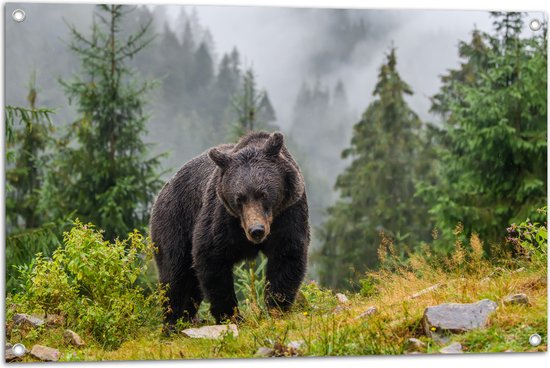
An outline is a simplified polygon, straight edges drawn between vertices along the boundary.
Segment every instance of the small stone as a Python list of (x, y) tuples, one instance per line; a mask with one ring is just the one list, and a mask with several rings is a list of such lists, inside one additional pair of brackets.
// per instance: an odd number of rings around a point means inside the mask
[(272, 348), (264, 347), (260, 347), (254, 356), (257, 357), (270, 357), (274, 356), (275, 352), (276, 351)]
[(59, 350), (52, 348), (40, 345), (34, 345), (32, 349), (31, 350), (30, 354), (40, 360), (45, 361), (58, 361), (60, 356), (60, 354)]
[(515, 294), (509, 295), (504, 298), (503, 299), (503, 304), (508, 305), (528, 305), (530, 304), (529, 299), (526, 294), (521, 293), (519, 294)]
[(332, 311), (335, 314), (340, 313), (344, 311), (349, 309), (349, 307), (341, 305), (336, 306)]
[(458, 354), (463, 353), (461, 344), (457, 342), (455, 342), (441, 349), (440, 350), (439, 352), (443, 354)]
[(287, 344), (287, 347), (290, 349), (298, 350), (303, 346), (304, 342), (303, 340), (295, 340), (297, 341), (292, 341)]
[(367, 317), (372, 315), (376, 313), (377, 312), (377, 308), (374, 306), (370, 306), (366, 311), (362, 313), (354, 319), (359, 319)]
[(83, 346), (86, 344), (78, 334), (71, 330), (66, 330), (63, 335), (66, 340), (71, 344), (78, 347)]
[(217, 339), (222, 339), (227, 333), (232, 333), (234, 337), (238, 337), (238, 330), (236, 324), (230, 324), (226, 325), (217, 325), (205, 326), (198, 328), (189, 328), (182, 331), (185, 336), (192, 338)]
[(29, 315), (25, 314), (15, 314), (13, 317), (13, 321), (15, 325), (19, 325), (23, 327), (27, 326), (32, 328), (37, 327), (44, 325), (44, 320), (41, 319), (34, 316)]
[(21, 357), (14, 354), (12, 348), (12, 344), (7, 343), (5, 346), (5, 360), (6, 362), (10, 362), (15, 361), (20, 359)]
[(485, 327), (488, 321), (489, 315), (497, 309), (497, 303), (488, 299), (484, 299), (476, 303), (463, 304), (459, 303), (447, 303), (426, 308), (424, 312), (423, 321), (424, 328), (426, 335), (436, 340), (450, 333), (460, 333), (479, 328)]
[(285, 357), (292, 356), (299, 356), (300, 354), (299, 348), (296, 348), (296, 346), (301, 346), (303, 342), (291, 342), (290, 344), (284, 345), (280, 343), (275, 343), (273, 347), (274, 353), (273, 351), (273, 356), (280, 357), (287, 356)]
[(406, 343), (405, 345), (405, 349), (407, 353), (418, 352), (423, 352), (427, 349), (427, 344), (420, 340), (416, 338), (409, 338)]
[(431, 292), (437, 290), (444, 284), (438, 283), (420, 291), (410, 296), (409, 295), (409, 299), (415, 299), (423, 295)]
[(346, 295), (341, 293), (338, 293), (335, 295), (337, 299), (340, 304), (348, 304), (349, 302), (349, 300)]

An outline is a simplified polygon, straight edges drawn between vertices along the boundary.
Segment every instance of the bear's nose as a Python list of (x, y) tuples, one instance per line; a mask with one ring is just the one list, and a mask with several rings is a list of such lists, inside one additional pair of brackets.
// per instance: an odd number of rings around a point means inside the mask
[(256, 240), (260, 240), (264, 235), (265, 234), (265, 230), (264, 225), (260, 224), (255, 224), (249, 228), (249, 232), (250, 236)]

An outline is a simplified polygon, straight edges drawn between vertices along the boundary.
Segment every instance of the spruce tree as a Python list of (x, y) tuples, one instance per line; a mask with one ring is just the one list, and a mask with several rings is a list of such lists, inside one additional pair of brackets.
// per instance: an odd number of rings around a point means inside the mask
[(441, 113), (444, 119), (444, 126), (439, 135), (441, 164), (439, 172), (440, 182), (435, 186), (427, 186), (423, 192), (432, 205), (430, 211), (443, 235), (444, 244), (453, 245), (448, 240), (453, 238), (452, 230), (459, 222), (463, 224), (465, 236), (477, 232), (487, 245), (504, 240), (506, 225), (527, 218), (536, 219), (536, 209), (545, 205), (547, 197), (547, 163), (546, 159), (547, 141), (547, 73), (546, 28), (528, 38), (522, 38), (522, 13), (492, 13), (495, 20), (493, 34), (474, 31), (470, 44), (461, 43), (459, 51), (463, 62), (460, 69), (450, 71), (442, 80), (443, 86), (439, 94), (434, 97), (433, 110)]
[(397, 71), (395, 49), (392, 48), (380, 70), (374, 93), (374, 99), (363, 114), (361, 120), (355, 125), (350, 147), (343, 151), (342, 156), (353, 161), (337, 179), (335, 188), (340, 191), (341, 199), (327, 211), (329, 215), (321, 230), (322, 245), (320, 274), (322, 283), (334, 287), (344, 287), (348, 278), (353, 278), (367, 269), (377, 267), (377, 250), (383, 237), (393, 243), (398, 254), (405, 257), (410, 245), (429, 234), (429, 225), (426, 221), (427, 208), (415, 196), (415, 182), (421, 175), (418, 164), (419, 150), (423, 143), (421, 137), (421, 121), (405, 102), (405, 96), (412, 94), (412, 90), (400, 77)]
[(39, 198), (39, 190), (43, 181), (47, 145), (53, 132), (53, 127), (50, 117), (52, 110), (37, 107), (37, 100), (36, 75), (33, 71), (29, 84), (29, 89), (27, 97), (28, 108), (19, 108), (7, 106), (6, 111), (8, 155), (6, 175), (7, 186), (6, 199), (6, 213), (8, 230), (15, 231), (23, 229), (32, 229), (41, 225), (44, 219), (37, 205)]
[(277, 130), (276, 126), (271, 124), (275, 119), (275, 112), (272, 107), (266, 91), (259, 91), (256, 84), (254, 71), (250, 68), (244, 74), (242, 80), (242, 87), (239, 94), (233, 98), (233, 108), (237, 116), (237, 120), (233, 125), (233, 130), (232, 135), (235, 140), (248, 132), (258, 130)]
[(72, 26), (69, 47), (81, 60), (81, 70), (71, 81), (61, 81), (70, 102), (75, 101), (80, 116), (69, 128), (68, 134), (60, 142), (59, 154), (51, 166), (43, 192), (42, 207), (57, 218), (74, 211), (75, 215), (85, 222), (89, 221), (104, 230), (107, 238), (123, 237), (135, 228), (144, 229), (147, 223), (150, 204), (160, 185), (157, 172), (159, 163), (157, 158), (150, 158), (149, 146), (143, 142), (147, 117), (144, 113), (145, 95), (151, 86), (151, 82), (140, 82), (132, 69), (127, 66), (127, 62), (150, 43), (147, 26), (141, 27), (138, 32), (121, 39), (120, 23), (127, 13), (125, 7), (118, 5), (98, 5), (90, 36), (86, 36)]

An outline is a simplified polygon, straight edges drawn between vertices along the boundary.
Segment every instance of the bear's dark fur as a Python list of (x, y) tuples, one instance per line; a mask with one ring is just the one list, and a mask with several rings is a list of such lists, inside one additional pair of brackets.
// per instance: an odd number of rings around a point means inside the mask
[(181, 317), (188, 321), (193, 321), (203, 297), (211, 303), (211, 312), (218, 323), (229, 318), (234, 319), (239, 318), (233, 282), (233, 266), (244, 259), (254, 259), (260, 251), (268, 257), (267, 270), (266, 303), (269, 308), (288, 309), (293, 302), (306, 271), (307, 251), (310, 239), (307, 202), (303, 177), (297, 165), (284, 145), (282, 133), (253, 132), (245, 136), (235, 145), (227, 144), (215, 147), (186, 163), (162, 189), (153, 207), (150, 224), (151, 237), (158, 250), (156, 258), (161, 284), (169, 284), (166, 311), (166, 322), (172, 326)]

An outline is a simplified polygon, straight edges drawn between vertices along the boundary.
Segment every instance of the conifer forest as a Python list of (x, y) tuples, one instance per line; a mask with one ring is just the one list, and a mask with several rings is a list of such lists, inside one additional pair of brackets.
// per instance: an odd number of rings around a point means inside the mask
[[(435, 282), (447, 285), (429, 303), (499, 298), (519, 284), (536, 283), (540, 275), (546, 277), (547, 235), (547, 22), (541, 18), (540, 30), (530, 30), (529, 23), (538, 13), (500, 12), (457, 12), (452, 26), (427, 26), (425, 21), (446, 12), (230, 7), (225, 12), (202, 6), (67, 5), (9, 4), (26, 9), (29, 18), (19, 24), (8, 18), (12, 8), (6, 7), (5, 137), (6, 279), (7, 317), (20, 313), (62, 316), (68, 325), (90, 342), (84, 352), (62, 349), (61, 360), (159, 359), (156, 352), (141, 349), (150, 335), (160, 333), (163, 291), (159, 289), (148, 228), (152, 204), (163, 185), (184, 163), (215, 145), (234, 142), (250, 131), (283, 132), (286, 145), (304, 173), (311, 229), (306, 280), (300, 293), (305, 305), (289, 318), (296, 326), (338, 306), (331, 293), (351, 297), (342, 315), (358, 313), (371, 302), (388, 305)], [(177, 340), (165, 352), (165, 357), (252, 357), (264, 340), (255, 335), (283, 329), (264, 314), (263, 297), (266, 261), (261, 257), (234, 268), (236, 291), (246, 319), (241, 335), (219, 346), (194, 345), (181, 354)], [(337, 355), (398, 354), (406, 351), (406, 338), (417, 336), (414, 318), (422, 316), (419, 308), (389, 327), (390, 336), (363, 335), (353, 317), (343, 330), (326, 330), (332, 339), (305, 337), (300, 349), (287, 347), (285, 337), (272, 349), (274, 355)], [(528, 350), (531, 346), (512, 343), (473, 331), (458, 339), (470, 351)], [(525, 289), (533, 294), (527, 324), (546, 327), (546, 302), (539, 293), (545, 285)], [(515, 336), (519, 312), (512, 309), (491, 321), (495, 336)], [(8, 338), (54, 345), (56, 331), (27, 333), (8, 323)], [(454, 280), (476, 280), (495, 276), (494, 287), (468, 286), (455, 289)], [(376, 323), (386, 323), (392, 312), (383, 309), (372, 317)], [(525, 278), (511, 284), (520, 268)], [(317, 326), (330, 326), (321, 316)], [(347, 335), (364, 339), (350, 343)], [(385, 293), (394, 284), (395, 296)], [(118, 349), (126, 341), (126, 354)], [(428, 352), (437, 349), (428, 341)]]

